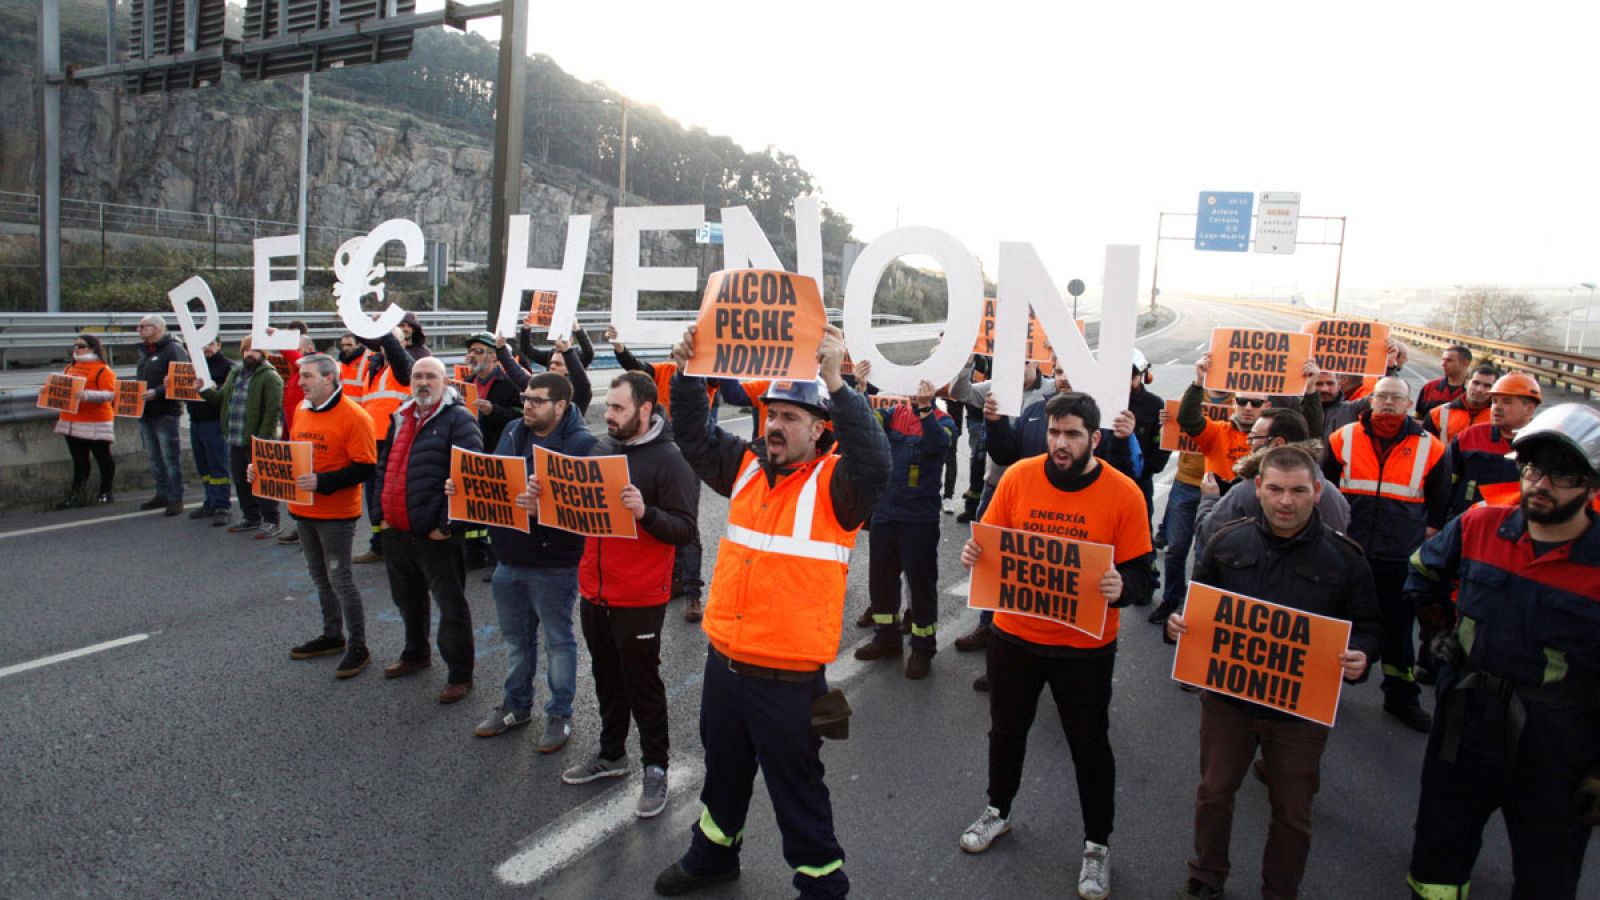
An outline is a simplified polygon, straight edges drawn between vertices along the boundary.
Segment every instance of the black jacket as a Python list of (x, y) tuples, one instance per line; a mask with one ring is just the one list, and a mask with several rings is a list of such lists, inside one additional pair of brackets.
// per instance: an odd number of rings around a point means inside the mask
[(165, 382), (170, 362), (188, 362), (189, 358), (185, 350), (170, 334), (165, 334), (153, 345), (141, 344), (135, 378), (144, 382), (147, 390), (152, 390), (156, 393), (145, 405), (141, 418), (147, 420), (162, 416), (178, 416), (182, 411), (182, 401), (168, 400), (165, 395)]
[[(219, 387), (224, 383), (234, 365), (220, 352), (219, 352), (205, 358), (208, 371), (213, 383)], [(220, 407), (213, 405), (208, 401), (187, 401), (191, 422), (220, 421), (221, 413)]]
[(479, 399), (488, 401), (492, 407), (488, 413), (479, 413), (478, 418), (485, 448), (497, 448), (502, 435), (512, 423), (520, 421), (522, 413), (521, 391), (525, 381), (520, 385), (509, 375), (497, 367), (491, 370), (491, 375), (487, 385), (474, 381), (478, 388)]
[[(833, 433), (840, 459), (830, 484), (830, 497), (840, 526), (854, 529), (865, 522), (891, 474), (891, 460), (887, 437), (865, 399), (847, 384), (831, 394)], [(703, 378), (679, 375), (672, 378), (671, 401), (678, 444), (695, 473), (717, 493), (728, 497), (741, 470), (745, 450), (753, 452), (771, 486), (784, 473), (769, 464), (763, 439), (749, 442), (709, 423), (709, 404)]]
[[(543, 526), (536, 520), (531, 522), (529, 532), (491, 526), (489, 530), (495, 553), (501, 563), (528, 568), (576, 568), (583, 554), (585, 536), (567, 531)], [(566, 414), (549, 436), (539, 437), (519, 419), (507, 426), (494, 451), (498, 455), (523, 457), (531, 464), (534, 445), (570, 456), (586, 456), (592, 453), (597, 441), (586, 427), (582, 417), (570, 403)]]
[(1172, 452), (1160, 448), (1161, 434), (1160, 415), (1165, 407), (1165, 400), (1142, 387), (1130, 393), (1129, 408), (1135, 418), (1134, 438), (1139, 442), (1143, 463), (1141, 476), (1136, 480), (1148, 494), (1155, 475), (1164, 470)]
[[(443, 407), (420, 426), (411, 443), (405, 485), (406, 508), (412, 534), (426, 534), (436, 528), (447, 533), (450, 529), (448, 502), (443, 487), (450, 471), (451, 447), (458, 446), (471, 451), (482, 452), (483, 447), (480, 429), (473, 415), (467, 411), (453, 391), (446, 391), (441, 403)], [(378, 462), (375, 489), (381, 503), (389, 459), (400, 420), (415, 404), (415, 400), (407, 400), (392, 417)]]
[(638, 488), (646, 506), (646, 513), (637, 523), (653, 537), (664, 544), (682, 546), (694, 542), (698, 535), (698, 491), (694, 489), (693, 473), (675, 440), (673, 424), (658, 414), (652, 418), (652, 426), (661, 422), (661, 432), (655, 437), (641, 444), (627, 444), (616, 441), (608, 435), (598, 438), (591, 455), (624, 455), (628, 461), (630, 482)]
[[(1205, 547), (1193, 569), (1191, 581), (1305, 611), (1352, 622), (1350, 647), (1366, 654), (1370, 666), (1376, 663), (1383, 631), (1372, 573), (1357, 543), (1325, 527), (1315, 511), (1308, 525), (1296, 537), (1279, 538), (1258, 517), (1226, 523)], [(1260, 717), (1289, 717), (1283, 713), (1244, 701), (1227, 698)]]

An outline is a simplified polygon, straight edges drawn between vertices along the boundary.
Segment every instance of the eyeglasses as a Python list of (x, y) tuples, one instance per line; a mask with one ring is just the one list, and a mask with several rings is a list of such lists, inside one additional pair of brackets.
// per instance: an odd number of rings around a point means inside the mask
[(469, 348), (466, 352), (469, 355), (488, 355), (491, 353), (488, 349), (480, 347)]
[(1525, 463), (1520, 467), (1521, 479), (1531, 485), (1536, 484), (1542, 478), (1547, 479), (1552, 486), (1561, 489), (1569, 490), (1586, 486), (1589, 478), (1586, 474), (1562, 473), (1551, 473), (1541, 469), (1531, 463)]
[(1257, 408), (1266, 406), (1268, 401), (1264, 398), (1246, 399), (1248, 398), (1235, 398), (1236, 405), (1243, 407)]
[(1405, 402), (1410, 398), (1405, 394), (1385, 392), (1383, 393), (1374, 393), (1372, 397), (1374, 401), (1393, 402)]
[(1248, 443), (1253, 444), (1270, 440), (1270, 435), (1262, 434), (1263, 435), (1248, 434), (1246, 439)]
[(539, 407), (554, 402), (551, 398), (547, 398), (523, 395), (521, 399), (524, 406)]

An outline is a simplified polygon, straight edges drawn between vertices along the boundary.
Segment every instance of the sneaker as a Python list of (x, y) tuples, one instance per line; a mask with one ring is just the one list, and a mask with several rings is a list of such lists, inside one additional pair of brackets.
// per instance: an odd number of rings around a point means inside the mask
[(547, 720), (545, 728), (536, 748), (539, 753), (553, 753), (561, 749), (568, 741), (572, 730), (570, 717), (550, 716)]
[(297, 529), (293, 529), (279, 535), (277, 541), (280, 544), (295, 544), (299, 542), (299, 537)]
[(346, 648), (346, 641), (341, 637), (324, 635), (292, 648), (290, 652), (291, 659), (299, 660), (342, 653)]
[(102, 493), (97, 496), (94, 502), (97, 504), (110, 504), (115, 502), (114, 495), (110, 493)]
[(1432, 727), (1432, 718), (1420, 705), (1417, 701), (1413, 700), (1408, 703), (1385, 703), (1383, 708), (1386, 713), (1400, 720), (1404, 725), (1418, 732), (1429, 733)]
[(1082, 863), (1078, 883), (1078, 896), (1084, 900), (1103, 900), (1109, 895), (1109, 849), (1106, 845), (1085, 841)]
[(942, 512), (946, 515), (954, 515), (956, 511), (955, 505), (952, 498), (943, 498), (941, 506)]
[(991, 631), (989, 627), (979, 624), (970, 632), (955, 639), (954, 646), (959, 652), (968, 652), (986, 649), (991, 637)]
[(168, 501), (166, 497), (158, 495), (140, 504), (138, 509), (144, 511), (162, 509), (168, 506)]
[(230, 515), (228, 511), (224, 509), (213, 510), (211, 525), (214, 527), (222, 527), (228, 525), (230, 520)]
[(990, 689), (989, 680), (986, 673), (976, 677), (973, 682), (972, 687), (975, 692), (989, 693)]
[(178, 515), (183, 511), (184, 506), (182, 499), (177, 499), (169, 501), (165, 509), (164, 515), (167, 517), (174, 517)]
[(502, 706), (497, 706), (474, 730), (475, 735), (482, 738), (497, 736), (517, 727), (528, 724), (531, 720), (531, 710), (506, 709)]
[(1179, 900), (1220, 900), (1224, 895), (1222, 888), (1217, 888), (1193, 878), (1190, 878), (1177, 894)]
[(1154, 624), (1164, 624), (1171, 615), (1177, 611), (1177, 604), (1164, 601), (1153, 609), (1147, 616), (1147, 622)]
[(369, 550), (353, 557), (352, 564), (366, 564), (379, 563), (383, 562), (384, 558), (382, 554), (371, 550)]
[(371, 658), (368, 649), (362, 645), (353, 645), (348, 647), (335, 673), (337, 678), (342, 679), (352, 678), (359, 674), (369, 665)]
[(227, 528), (228, 533), (241, 533), (255, 531), (260, 528), (262, 523), (259, 519), (245, 519)]
[(908, 658), (904, 673), (906, 678), (912, 680), (920, 680), (928, 676), (931, 670), (931, 656), (924, 652), (913, 650)]
[(642, 789), (638, 803), (636, 813), (639, 818), (652, 818), (662, 812), (666, 805), (668, 797), (668, 781), (666, 769), (655, 765), (646, 765), (644, 769)]
[(683, 617), (686, 622), (697, 623), (703, 619), (703, 604), (701, 598), (689, 597), (685, 601)]
[(874, 661), (892, 658), (898, 658), (904, 653), (901, 643), (889, 644), (872, 641), (856, 649), (853, 654), (855, 659), (862, 661)]
[(562, 781), (567, 784), (574, 785), (586, 784), (604, 778), (622, 777), (627, 775), (629, 770), (626, 757), (616, 760), (607, 760), (597, 753), (589, 762), (566, 769), (562, 775)]
[(676, 896), (686, 894), (714, 884), (730, 882), (739, 879), (740, 869), (736, 866), (727, 872), (704, 875), (694, 875), (685, 870), (680, 862), (674, 862), (659, 874), (654, 884), (655, 894), (662, 896)]
[(212, 508), (203, 505), (189, 512), (188, 518), (192, 520), (198, 520), (211, 517), (213, 513)]
[(277, 537), (281, 532), (281, 525), (275, 521), (261, 524), (259, 531), (255, 536), (255, 540), (268, 540)]
[(969, 853), (981, 853), (987, 850), (997, 838), (1009, 832), (1010, 828), (1009, 820), (1001, 816), (997, 808), (990, 806), (961, 834), (960, 845), (962, 850)]

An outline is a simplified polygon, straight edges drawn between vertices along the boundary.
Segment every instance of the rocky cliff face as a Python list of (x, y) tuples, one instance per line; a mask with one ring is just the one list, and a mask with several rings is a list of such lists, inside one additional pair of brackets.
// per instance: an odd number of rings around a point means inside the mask
[[(106, 88), (72, 88), (63, 93), (63, 196), (293, 223), (298, 212), (299, 112), (231, 98), (226, 110), (197, 92), (131, 97)], [(360, 233), (391, 217), (417, 221), (428, 238), (449, 241), (455, 260), (488, 262), (492, 153), (475, 135), (463, 135), (426, 125), (393, 127), (371, 123), (353, 109), (337, 118), (313, 116), (309, 158), (309, 224)], [(522, 211), (532, 216), (530, 259), (536, 265), (557, 266), (563, 249), (566, 216), (593, 215), (587, 270), (610, 271), (612, 189), (566, 170), (523, 165)], [(0, 142), (0, 191), (35, 192), (33, 150), (35, 123), (30, 104), (0, 116), (7, 120)], [(647, 248), (648, 256), (694, 262), (685, 254), (693, 245), (687, 235), (664, 235)], [(0, 96), (32, 99), (34, 88), (26, 75), (0, 74)]]

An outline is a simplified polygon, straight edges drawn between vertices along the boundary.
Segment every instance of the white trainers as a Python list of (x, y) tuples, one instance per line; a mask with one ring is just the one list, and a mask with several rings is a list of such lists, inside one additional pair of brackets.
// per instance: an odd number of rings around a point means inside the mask
[(955, 505), (952, 498), (947, 497), (942, 500), (941, 508), (943, 513), (947, 515), (954, 515), (956, 511)]
[(969, 853), (981, 853), (987, 850), (996, 839), (1010, 830), (1009, 820), (1001, 817), (997, 808), (990, 806), (961, 834), (960, 843), (962, 850)]
[(1078, 883), (1078, 896), (1084, 900), (1103, 900), (1109, 895), (1109, 849), (1106, 845), (1085, 841), (1083, 857)]

